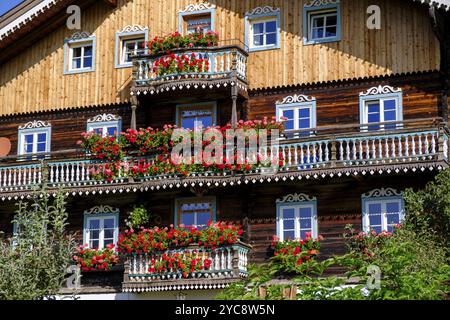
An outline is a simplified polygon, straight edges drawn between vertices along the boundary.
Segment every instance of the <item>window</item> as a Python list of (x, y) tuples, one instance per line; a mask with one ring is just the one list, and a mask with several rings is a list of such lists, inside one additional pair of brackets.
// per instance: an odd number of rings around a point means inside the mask
[(115, 60), (116, 68), (132, 67), (132, 55), (136, 55), (140, 51), (145, 50), (145, 44), (148, 40), (149, 35), (148, 33), (148, 29), (140, 26), (137, 25), (133, 26), (127, 26), (121, 31), (116, 33), (116, 41)]
[(43, 153), (50, 153), (50, 147), (51, 129), (50, 124), (40, 121), (34, 121), (26, 124), (26, 125), (19, 127), (18, 148), (18, 155), (27, 155)]
[[(404, 217), (404, 205), (402, 195), (392, 191), (389, 196), (363, 196), (362, 206), (363, 210), (363, 228), (365, 232), (369, 232), (373, 230), (377, 233), (384, 231), (392, 232), (395, 225), (396, 225), (402, 222)], [(381, 193), (385, 192), (382, 189)], [(386, 190), (392, 190), (391, 188)]]
[(287, 195), (284, 200), (277, 200), (277, 236), (282, 241), (286, 240), (303, 239), (307, 238), (307, 234), (314, 238), (318, 237), (317, 214), (317, 203), (315, 199), (302, 194)]
[(320, 6), (305, 6), (303, 20), (304, 18), (304, 44), (311, 44), (328, 42), (339, 41), (340, 39), (340, 3)]
[(116, 244), (118, 239), (118, 221), (119, 209), (113, 209), (108, 206), (93, 207), (90, 211), (85, 211), (84, 218), (84, 231), (83, 242), (88, 245), (89, 248), (98, 249), (102, 249), (111, 244)]
[(202, 103), (204, 104), (188, 105), (181, 105), (177, 106), (177, 126), (186, 129), (194, 129), (196, 122), (200, 122), (204, 128), (215, 126), (216, 122), (216, 103)]
[(311, 98), (303, 95), (296, 95), (287, 97), (281, 102), (277, 102), (276, 107), (276, 112), (277, 120), (280, 121), (282, 117), (286, 118), (285, 123), (285, 134), (287, 138), (307, 137), (315, 133), (312, 131), (306, 131), (294, 133), (289, 131), (303, 130), (317, 127), (316, 126), (316, 102), (315, 98)]
[(178, 31), (182, 34), (201, 33), (205, 33), (209, 31), (215, 31), (215, 18), (216, 10), (214, 6), (210, 4), (204, 3), (205, 4), (193, 5), (189, 6), (184, 10), (179, 12), (179, 26)]
[(95, 71), (95, 37), (89, 35), (85, 33), (75, 33), (71, 39), (66, 39), (64, 50), (64, 74), (69, 74)]
[(99, 115), (93, 118), (88, 120), (87, 127), (87, 132), (93, 131), (98, 134), (100, 134), (104, 137), (109, 136), (117, 136), (121, 131), (121, 118), (117, 116), (110, 114), (102, 114), (104, 115)]
[(215, 199), (211, 197), (206, 198), (199, 198), (177, 199), (176, 202), (176, 207), (175, 220), (177, 225), (182, 224), (186, 226), (194, 226), (200, 229), (206, 227), (209, 221), (215, 222)]
[(245, 20), (245, 37), (246, 45), (249, 49), (249, 51), (256, 51), (280, 48), (280, 10), (269, 7), (262, 8), (258, 8), (246, 13)]
[(360, 124), (381, 123), (387, 123), (385, 124), (379, 124), (371, 126), (362, 127), (362, 131), (389, 130), (402, 126), (398, 124), (389, 124), (389, 122), (397, 122), (403, 120), (402, 107), (402, 97), (401, 90), (387, 86), (383, 87), (380, 86), (369, 89), (366, 93), (360, 93)]

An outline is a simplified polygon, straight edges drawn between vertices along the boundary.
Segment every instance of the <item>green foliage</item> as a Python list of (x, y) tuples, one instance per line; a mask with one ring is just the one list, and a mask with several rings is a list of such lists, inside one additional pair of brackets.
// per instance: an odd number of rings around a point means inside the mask
[(149, 221), (150, 216), (146, 208), (142, 205), (138, 206), (134, 206), (133, 210), (129, 213), (128, 217), (125, 221), (126, 225), (130, 228), (137, 228), (141, 226), (146, 226)]
[(63, 282), (67, 266), (70, 264), (72, 255), (75, 251), (76, 243), (72, 235), (67, 234), (66, 230), (68, 214), (65, 208), (66, 203), (64, 195), (60, 191), (52, 202), (47, 194), (42, 193), (36, 194), (31, 202), (19, 202), (14, 222), (17, 226), (17, 232), (12, 239), (5, 241), (0, 241), (0, 300), (29, 300), (42, 299), (57, 294)]

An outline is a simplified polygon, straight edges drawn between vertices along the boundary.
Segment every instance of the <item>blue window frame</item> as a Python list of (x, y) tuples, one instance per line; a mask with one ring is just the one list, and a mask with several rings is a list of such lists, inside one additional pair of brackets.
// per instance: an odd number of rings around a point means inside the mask
[(318, 234), (317, 211), (317, 202), (314, 198), (313, 200), (304, 201), (282, 202), (277, 201), (277, 235), (280, 241), (299, 239), (305, 239), (308, 232), (313, 238), (317, 238)]
[(363, 197), (362, 200), (363, 218), (362, 222), (364, 231), (369, 232), (373, 230), (377, 233), (384, 231), (392, 232), (394, 230), (394, 226), (400, 224), (404, 219), (404, 201), (402, 195), (396, 195), (392, 196), (372, 197)]
[(64, 74), (74, 74), (78, 73), (91, 72), (95, 71), (96, 57), (96, 40), (95, 36), (88, 36), (87, 33), (75, 33), (70, 39), (66, 39), (64, 45)]
[(398, 91), (384, 94), (378, 94), (360, 95), (360, 124), (381, 123), (386, 123), (379, 125), (370, 125), (362, 127), (362, 131), (390, 130), (401, 126), (398, 124), (389, 124), (389, 122), (394, 122), (403, 121), (402, 98), (402, 94), (401, 90), (396, 90)]
[(277, 8), (266, 7), (262, 8), (256, 8), (250, 12), (247, 12), (245, 18), (245, 44), (250, 52), (257, 51), (275, 49), (280, 48), (281, 39), (280, 18), (280, 10)]
[(176, 111), (177, 125), (178, 127), (186, 129), (194, 129), (195, 123), (200, 122), (204, 128), (210, 127), (216, 125), (216, 114), (217, 106), (216, 102), (209, 103), (189, 104), (177, 105)]
[(115, 61), (115, 68), (123, 68), (132, 67), (132, 63), (131, 56), (136, 54), (140, 51), (144, 50), (146, 53), (145, 43), (149, 41), (149, 33), (148, 28), (143, 28), (139, 26), (127, 26), (121, 31), (116, 33)]
[(216, 222), (216, 201), (215, 197), (205, 197), (199, 198), (182, 198), (176, 199), (175, 204), (175, 213), (174, 220), (176, 225), (182, 224), (187, 227), (192, 226), (196, 227), (200, 229), (205, 228), (209, 222)]
[(101, 249), (105, 248), (109, 244), (116, 244), (118, 240), (118, 231), (119, 233), (118, 223), (119, 213), (117, 209), (116, 212), (106, 213), (99, 213), (91, 214), (85, 212), (84, 217), (84, 222), (83, 243), (88, 245), (89, 248), (97, 249)]
[(51, 133), (51, 127), (44, 127), (42, 128), (20, 129), (19, 128), (18, 155), (27, 155), (43, 153), (50, 153)]
[(322, 43), (340, 41), (341, 37), (341, 23), (340, 4), (338, 0), (336, 3), (324, 5), (305, 5), (303, 12), (303, 36), (305, 45)]
[(290, 131), (302, 130), (307, 129), (311, 129), (316, 127), (316, 102), (315, 98), (312, 98), (311, 101), (301, 103), (283, 104), (276, 104), (276, 117), (279, 122), (283, 116), (288, 119), (284, 121), (285, 129), (285, 134), (287, 138), (294, 138), (311, 136), (315, 132), (311, 131), (306, 131), (298, 133), (290, 133)]

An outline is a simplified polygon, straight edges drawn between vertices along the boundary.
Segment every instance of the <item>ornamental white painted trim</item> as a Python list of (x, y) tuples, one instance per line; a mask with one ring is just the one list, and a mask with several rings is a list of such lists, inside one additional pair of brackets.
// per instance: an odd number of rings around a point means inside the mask
[(144, 31), (148, 30), (148, 27), (144, 27), (139, 25), (128, 25), (124, 27), (119, 33), (126, 33), (137, 32)]
[(66, 40), (71, 41), (86, 39), (93, 37), (89, 32), (83, 31), (81, 32), (75, 32), (71, 37), (67, 38), (66, 39)]
[(180, 13), (187, 12), (193, 12), (205, 10), (215, 9), (217, 7), (213, 4), (207, 3), (200, 3), (198, 4), (191, 4), (187, 6), (183, 9), (179, 11)]
[(379, 86), (373, 87), (364, 92), (362, 92), (361, 91), (360, 96), (364, 96), (377, 95), (384, 94), (397, 93), (402, 92), (402, 89), (400, 88), (395, 88), (391, 86), (387, 85), (384, 86), (380, 85)]
[(245, 13), (247, 14), (244, 15), (257, 15), (275, 13), (280, 12), (280, 9), (278, 8), (274, 8), (270, 6), (265, 6), (261, 7), (257, 7)]
[(22, 126), (19, 126), (20, 131), (21, 130), (26, 129), (31, 129), (42, 128), (51, 127), (51, 125), (50, 123), (38, 120), (34, 120), (36, 121), (31, 121)]
[(102, 115), (98, 115), (92, 118), (87, 120), (88, 123), (103, 122), (113, 121), (117, 121), (121, 120), (121, 117), (116, 115), (110, 114), (100, 114)]
[(106, 213), (109, 214), (109, 213), (114, 214), (118, 213), (121, 211), (117, 208), (114, 208), (110, 206), (106, 205), (101, 205), (99, 206), (95, 206), (88, 210), (85, 210), (84, 213), (85, 215), (102, 214)]
[(316, 200), (316, 197), (311, 197), (303, 193), (297, 194), (299, 193), (295, 193), (293, 194), (289, 194), (285, 196), (282, 198), (276, 200), (276, 203), (288, 203), (297, 202), (312, 201)]
[(397, 189), (389, 188), (383, 188), (379, 189), (375, 189), (363, 194), (362, 198), (381, 197), (397, 196), (401, 196), (402, 194), (403, 193), (396, 190)]
[(329, 5), (335, 5), (340, 3), (340, 0), (314, 0), (309, 3), (304, 5), (304, 7), (317, 7)]
[(313, 97), (309, 97), (305, 95), (301, 94), (299, 95), (295, 94), (291, 96), (284, 97), (282, 101), (277, 101), (276, 104), (279, 105), (290, 104), (294, 103), (298, 103), (311, 102), (315, 100)]

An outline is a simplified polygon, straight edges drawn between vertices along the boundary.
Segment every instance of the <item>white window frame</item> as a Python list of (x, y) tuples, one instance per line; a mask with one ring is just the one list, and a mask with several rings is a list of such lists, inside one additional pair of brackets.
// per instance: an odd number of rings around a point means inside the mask
[[(96, 36), (89, 36), (84, 32), (82, 33), (75, 33), (71, 39), (66, 39), (64, 46), (64, 74), (66, 75), (82, 73), (89, 72), (94, 72), (96, 68)], [(73, 56), (73, 50), (76, 48), (83, 48), (81, 52), (84, 52), (84, 47), (92, 46), (92, 67), (84, 67), (84, 60), (82, 60), (82, 68), (72, 68)]]
[[(318, 44), (323, 43), (332, 42), (336, 42), (341, 40), (341, 23), (340, 2), (338, 1), (335, 3), (326, 5), (310, 6), (305, 5), (303, 12), (303, 39), (304, 45)], [(319, 17), (332, 16), (336, 15), (336, 36), (325, 37), (321, 38), (313, 38), (313, 17)]]
[[(277, 201), (277, 217), (276, 222), (277, 236), (280, 241), (284, 241), (284, 224), (283, 209), (294, 209), (294, 227), (295, 239), (300, 239), (302, 228), (301, 230), (300, 217), (300, 208), (311, 208), (311, 238), (318, 238), (318, 228), (317, 205), (317, 201), (314, 197), (312, 200), (303, 200), (288, 202), (281, 202)], [(289, 197), (290, 195), (286, 196)]]
[(90, 221), (95, 220), (100, 220), (99, 226), (100, 230), (99, 231), (99, 245), (98, 249), (100, 250), (105, 248), (104, 239), (104, 221), (107, 219), (114, 219), (114, 231), (113, 242), (115, 246), (118, 241), (118, 235), (119, 231), (118, 222), (118, 213), (105, 213), (103, 214), (93, 214), (89, 215), (85, 214), (83, 230), (83, 243), (89, 246), (90, 240), (90, 229), (88, 228)]
[[(19, 134), (18, 145), (18, 155), (22, 156), (23, 155), (37, 155), (45, 153), (49, 153), (51, 149), (51, 127), (42, 127), (44, 128), (21, 129), (19, 129), (18, 136)], [(42, 133), (46, 133), (46, 146), (45, 151), (37, 152), (37, 136)], [(29, 153), (25, 151), (25, 135), (33, 135), (33, 152)]]
[[(366, 132), (371, 125), (368, 121), (368, 103), (374, 101), (378, 102), (380, 106), (380, 122), (385, 122), (388, 126), (390, 122), (399, 122), (403, 121), (403, 98), (401, 89), (395, 89), (391, 87), (387, 86), (383, 87), (379, 86), (380, 87), (374, 87), (368, 90), (367, 93), (360, 93), (359, 103), (360, 121), (361, 127), (361, 131)], [(384, 121), (384, 115), (385, 111), (384, 102), (387, 100), (395, 100), (396, 104), (396, 121), (388, 120), (390, 121)], [(380, 125), (379, 131), (385, 130), (385, 125)], [(380, 93), (387, 90), (390, 91), (395, 91), (388, 93)], [(395, 127), (398, 128), (402, 126), (398, 123)], [(377, 94), (370, 94), (370, 92), (374, 92)], [(390, 131), (393, 128), (389, 128)]]
[[(245, 44), (249, 51), (250, 52), (261, 51), (265, 50), (278, 49), (281, 47), (281, 32), (280, 21), (281, 17), (279, 8), (274, 8), (268, 7), (260, 8), (261, 7), (253, 9), (252, 11), (246, 13), (245, 18)], [(265, 30), (263, 34), (264, 44), (262, 45), (254, 45), (254, 29), (253, 25), (256, 23), (269, 22), (273, 20), (276, 24), (276, 44), (266, 44), (267, 36)]]
[[(115, 60), (115, 68), (127, 68), (132, 67), (132, 62), (125, 62), (125, 56), (126, 48), (125, 46), (126, 42), (134, 41), (135, 42), (142, 41), (145, 43), (149, 41), (149, 30), (146, 26), (145, 28), (137, 25), (133, 26), (126, 26), (122, 31), (116, 32)], [(148, 53), (148, 49), (145, 47), (143, 47), (144, 53)]]

